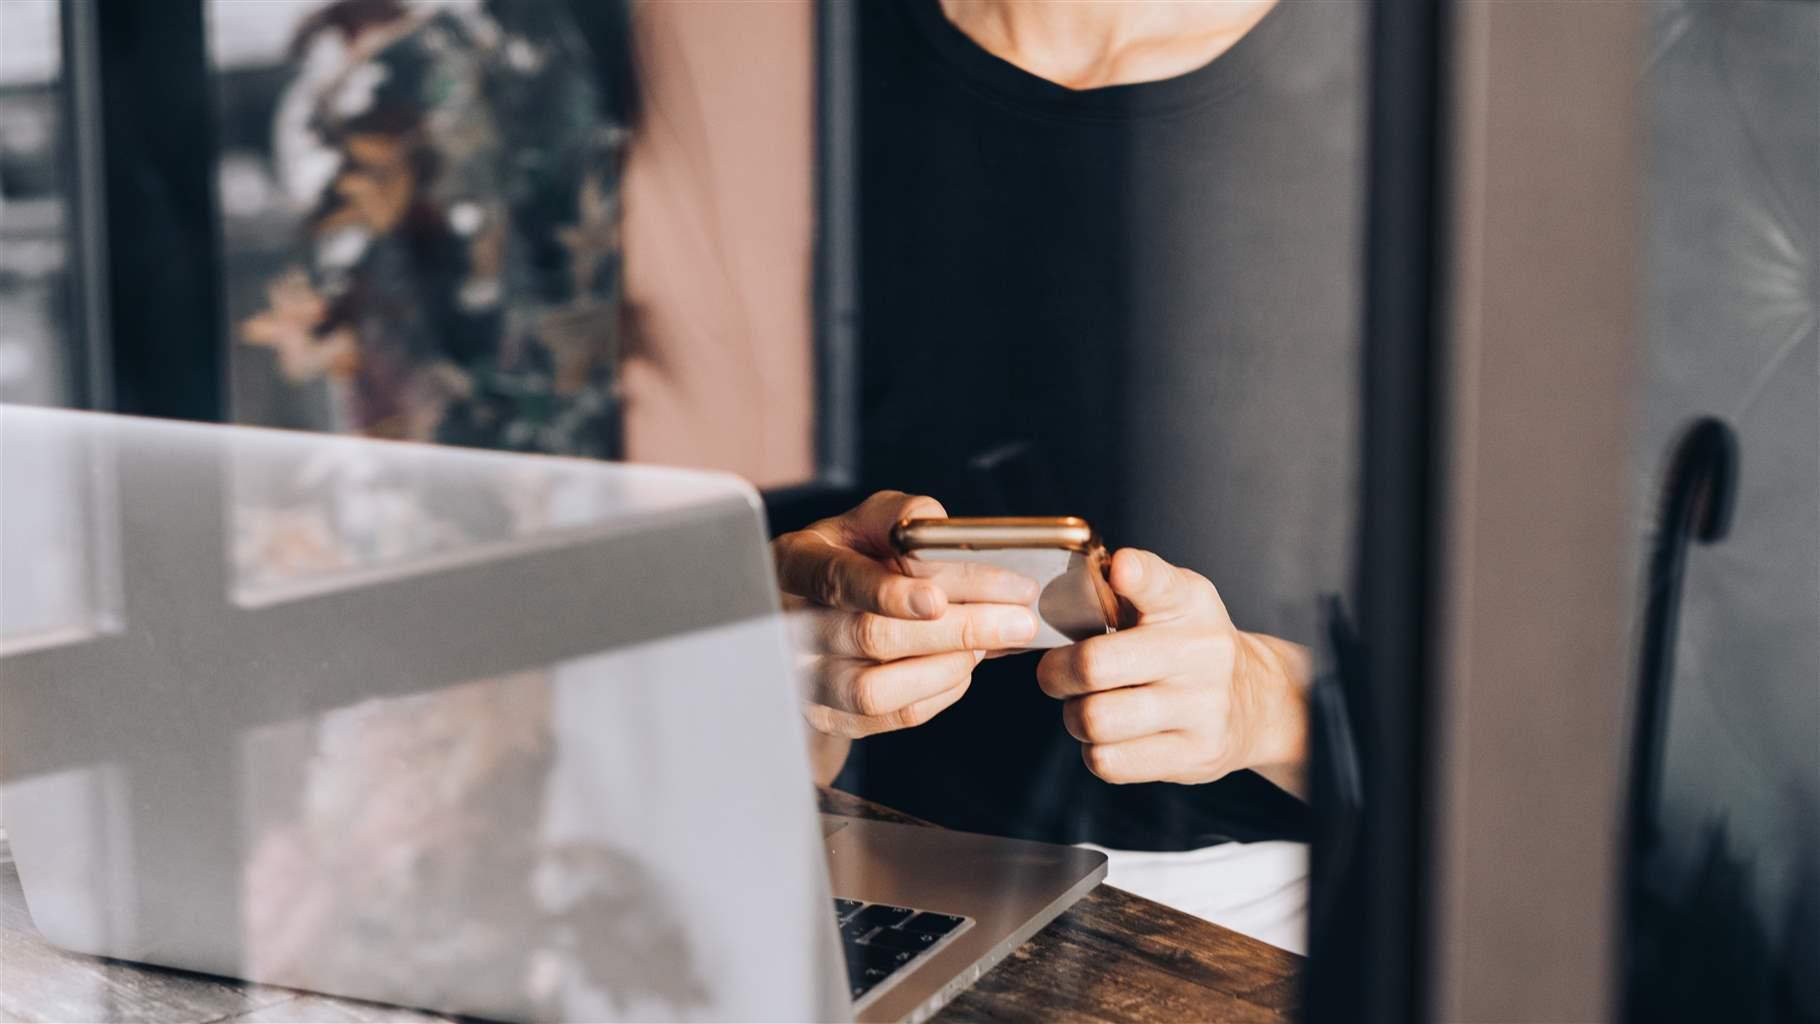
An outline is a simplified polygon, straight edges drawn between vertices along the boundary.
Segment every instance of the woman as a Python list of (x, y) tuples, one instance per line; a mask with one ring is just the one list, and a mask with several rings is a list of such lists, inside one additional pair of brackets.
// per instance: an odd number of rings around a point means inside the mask
[[(1299, 945), (1305, 827), (1298, 794), (1306, 743), (1304, 703), (1319, 595), (1344, 588), (1352, 502), (1357, 15), (1347, 3), (893, 0), (861, 6), (862, 474), (879, 492), (851, 511), (776, 540), (780, 584), (802, 606), (815, 661), (806, 709), (822, 779), (953, 827), (1112, 848), (1112, 881), (1294, 949)], [(1128, 629), (1044, 654), (985, 659), (1029, 639), (1028, 581), (1005, 575), (913, 579), (896, 571), (884, 538), (897, 517), (949, 513), (1080, 514), (1116, 544), (1111, 581), (1138, 615)], [(640, 142), (634, 133), (627, 217), (639, 217)], [(647, 82), (646, 102), (661, 109), (671, 94), (661, 78)], [(638, 276), (639, 235), (627, 236), (629, 282)]]

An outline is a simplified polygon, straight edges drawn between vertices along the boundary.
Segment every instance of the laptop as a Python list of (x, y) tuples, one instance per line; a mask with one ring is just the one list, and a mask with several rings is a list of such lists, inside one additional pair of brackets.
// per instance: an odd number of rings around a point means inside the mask
[(761, 506), (750, 486), (728, 475), (251, 429), (0, 406), (0, 799), (27, 905), (41, 933), (70, 950), (445, 1012), (511, 1020), (917, 1020), (926, 1017), (1093, 887), (1106, 869), (1093, 851), (816, 813), (792, 653), (775, 591)]

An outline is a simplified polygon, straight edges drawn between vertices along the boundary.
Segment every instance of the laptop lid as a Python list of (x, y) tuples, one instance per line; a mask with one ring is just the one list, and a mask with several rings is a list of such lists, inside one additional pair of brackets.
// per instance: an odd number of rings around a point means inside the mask
[(727, 475), (0, 406), (0, 793), (26, 898), (39, 929), (71, 949), (452, 1012), (529, 1019), (827, 1019), (848, 1013), (791, 674), (756, 495)]

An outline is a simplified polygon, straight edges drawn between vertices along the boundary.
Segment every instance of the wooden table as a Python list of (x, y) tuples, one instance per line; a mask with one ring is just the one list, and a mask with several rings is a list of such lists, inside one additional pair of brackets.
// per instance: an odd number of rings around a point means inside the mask
[[(1299, 957), (1104, 884), (951, 1002), (936, 1019), (944, 1022), (1025, 1021), (1173, 1021), (1288, 1022), (1295, 1016)], [(43, 942), (30, 923), (9, 849), (0, 842), (0, 1021), (54, 1024), (95, 1021), (179, 1024), (354, 1024), (369, 1022), (442, 1023), (449, 1017), (63, 952)], [(913, 820), (843, 793), (826, 792), (821, 800), (826, 811), (898, 821)]]

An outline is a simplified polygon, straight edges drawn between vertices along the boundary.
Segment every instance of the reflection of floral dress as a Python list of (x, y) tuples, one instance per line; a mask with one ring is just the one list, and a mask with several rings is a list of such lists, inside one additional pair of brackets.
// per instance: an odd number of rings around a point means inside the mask
[(483, 10), (433, 11), (373, 0), (338, 0), (309, 21), (299, 46), (304, 58), (279, 112), (277, 147), (284, 177), (308, 205), (299, 265), (268, 285), (269, 307), (239, 326), (243, 341), (275, 349), (285, 376), (297, 383), (327, 376), (337, 400), (336, 427), (375, 435), (520, 450), (598, 456), (619, 454), (616, 333), (620, 274), (617, 197), (624, 128), (610, 118), (590, 62), (563, 5), (539, 0), (492, 0)]
[[(365, 994), (397, 992), (402, 978), (446, 1005), (489, 1006), (521, 999), (539, 1008), (539, 1019), (677, 1019), (695, 1017), (712, 996), (674, 897), (648, 865), (626, 851), (602, 842), (550, 841), (546, 827), (555, 760), (549, 674), (533, 670), (401, 696), (368, 700), (250, 733), (242, 754), (254, 795), (252, 840), (242, 888), (246, 974), (260, 979)], [(266, 779), (295, 778), (297, 791), (257, 789)]]

